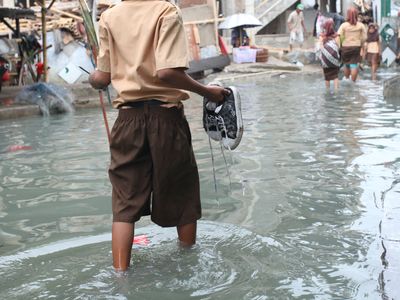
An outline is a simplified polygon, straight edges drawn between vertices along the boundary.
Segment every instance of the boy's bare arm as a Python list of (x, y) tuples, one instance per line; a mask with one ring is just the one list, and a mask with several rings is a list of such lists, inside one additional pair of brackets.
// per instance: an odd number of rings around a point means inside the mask
[(206, 98), (211, 101), (215, 102), (219, 102), (223, 101), (224, 97), (230, 94), (229, 90), (223, 88), (218, 86), (207, 86), (200, 83), (196, 81), (186, 74), (183, 68), (170, 68), (168, 69), (164, 69), (157, 71), (157, 76), (163, 81), (173, 88), (184, 89), (198, 94)]
[(111, 82), (111, 74), (107, 72), (103, 72), (98, 70), (96, 70), (90, 74), (89, 78), (89, 82), (93, 88), (98, 89), (103, 89), (107, 87)]

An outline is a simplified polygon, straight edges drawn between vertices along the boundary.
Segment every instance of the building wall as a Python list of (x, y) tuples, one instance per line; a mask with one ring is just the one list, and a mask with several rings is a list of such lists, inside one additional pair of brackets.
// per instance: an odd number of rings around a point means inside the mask
[(175, 3), (181, 8), (186, 8), (198, 5), (205, 5), (207, 4), (207, 0), (179, 0)]
[(240, 13), (245, 12), (246, 8), (246, 0), (222, 0), (221, 3), (222, 3), (223, 11), (224, 16), (228, 16), (236, 13)]
[[(183, 19), (184, 22), (188, 22), (204, 20), (210, 20), (214, 19), (213, 8), (205, 3), (200, 5), (190, 5), (186, 7), (181, 7)], [(214, 28), (214, 23), (209, 23), (203, 24), (197, 26), (199, 31), (200, 41), (199, 47), (204, 47), (208, 45), (216, 45), (217, 43), (214, 31), (215, 27)], [(195, 1), (191, 0), (191, 4)], [(201, 0), (197, 0), (198, 3)]]
[(16, 6), (14, 4), (14, 0), (0, 0), (0, 7), (12, 7)]

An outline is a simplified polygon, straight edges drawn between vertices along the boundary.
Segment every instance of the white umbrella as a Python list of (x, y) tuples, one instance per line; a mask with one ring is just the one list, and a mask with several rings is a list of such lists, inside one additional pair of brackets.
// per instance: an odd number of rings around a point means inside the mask
[(257, 18), (252, 15), (248, 14), (238, 13), (240, 14), (235, 14), (227, 17), (218, 27), (220, 29), (231, 29), (237, 27), (247, 28), (261, 26), (263, 25)]

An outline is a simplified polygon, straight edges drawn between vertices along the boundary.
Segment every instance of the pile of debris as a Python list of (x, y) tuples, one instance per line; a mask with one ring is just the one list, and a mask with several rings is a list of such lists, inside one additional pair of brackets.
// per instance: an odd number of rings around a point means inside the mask
[[(82, 22), (83, 20), (79, 13), (79, 3), (76, 1), (72, 1), (68, 2), (55, 2), (46, 15), (46, 30), (49, 31), (59, 28), (67, 28), (74, 32), (78, 33), (76, 29), (76, 22)], [(20, 18), (19, 20), (16, 18), (10, 18), (8, 13), (4, 15), (4, 22), (0, 23), (0, 36), (10, 36), (12, 32), (5, 22), (9, 24), (14, 28), (17, 27), (17, 21), (19, 24), (19, 29), (21, 33), (29, 33), (35, 31), (40, 32), (42, 28), (41, 15), (41, 7), (37, 6), (33, 6), (28, 9), (16, 9), (8, 8), (8, 10), (13, 11), (17, 14), (20, 14), (24, 11), (33, 11), (32, 17), (28, 18)], [(1, 9), (5, 10), (6, 8)]]
[[(37, 1), (36, 6), (32, 6), (26, 9), (32, 12), (32, 16), (28, 18), (0, 18), (0, 56), (8, 62), (10, 79), (8, 85), (21, 85), (38, 82), (41, 62), (40, 52), (20, 53), (21, 40), (28, 36), (42, 43), (43, 25), (48, 33), (46, 39), (46, 57), (48, 62), (43, 64), (48, 67), (43, 74), (49, 77), (50, 81), (57, 82), (61, 78), (68, 83), (77, 83), (87, 80), (87, 74), (81, 73), (82, 69), (86, 73), (93, 69), (93, 58), (88, 50), (90, 44), (85, 32), (84, 19), (87, 20), (87, 16), (81, 14), (80, 0), (66, 0), (60, 1), (48, 0), (46, 4), (45, 26), (42, 22), (42, 11), (41, 2)], [(218, 24), (221, 20), (218, 14), (219, 9), (215, 0), (183, 0), (175, 1), (182, 9), (183, 21), (189, 44), (190, 66), (188, 73), (192, 75), (199, 74), (209, 69), (220, 70), (231, 63), (226, 49), (223, 39), (217, 33)], [(86, 0), (93, 11), (92, 17), (99, 19), (100, 14), (122, 0)], [(266, 61), (269, 57), (265, 50), (258, 54), (258, 61)], [(96, 3), (92, 8), (92, 2)]]
[[(83, 23), (78, 0), (68, 0), (70, 1), (59, 2), (55, 2), (51, 5), (51, 1), (46, 4), (50, 7), (46, 14), (46, 31), (50, 31), (62, 28), (69, 30), (74, 34), (74, 37), (82, 37), (83, 32), (81, 24)], [(37, 5), (36, 6), (32, 6), (28, 9), (8, 8), (2, 8), (0, 9), (6, 13), (0, 13), (0, 36), (11, 36), (12, 31), (6, 23), (10, 24), (14, 29), (17, 25), (17, 18), (13, 17), (10, 18), (10, 13), (5, 11), (7, 10), (16, 15), (20, 15), (24, 14), (24, 18), (20, 18), (19, 23), (19, 29), (21, 33), (39, 32), (42, 30), (41, 13), (41, 7)], [(98, 1), (96, 10), (99, 18), (100, 13), (111, 6), (115, 4), (116, 1), (110, 0), (103, 0)], [(26, 17), (26, 12), (31, 12), (30, 17)]]
[[(41, 46), (42, 33), (42, 7), (38, 5), (27, 8), (0, 8), (0, 85), (23, 85), (38, 82), (44, 71), (42, 59), (40, 54), (43, 50)], [(78, 0), (60, 2), (48, 1), (46, 5), (47, 10), (45, 18), (45, 24), (48, 44), (46, 49), (51, 48), (47, 53), (49, 69), (47, 73), (55, 83), (60, 80), (59, 72), (67, 66), (69, 60), (74, 61), (74, 57), (81, 57), (75, 69), (81, 66), (87, 69), (91, 68), (91, 60), (90, 55), (85, 55), (86, 39), (85, 30)], [(103, 0), (95, 7), (99, 13), (113, 4), (110, 0)], [(85, 81), (85, 76), (78, 70), (73, 79), (65, 79), (69, 84), (69, 80), (76, 81)]]

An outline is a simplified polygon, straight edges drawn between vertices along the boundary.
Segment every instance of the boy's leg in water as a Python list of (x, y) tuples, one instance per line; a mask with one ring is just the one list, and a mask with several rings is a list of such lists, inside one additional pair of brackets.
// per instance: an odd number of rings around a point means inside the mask
[(305, 36), (303, 32), (299, 32), (298, 35), (298, 39), (300, 46), (300, 48), (303, 48), (304, 39), (304, 35)]
[(325, 83), (326, 89), (328, 89), (329, 91), (330, 87), (330, 81), (326, 80), (325, 79)]
[(343, 70), (345, 78), (347, 78), (348, 79), (350, 75), (350, 68), (349, 67), (345, 65), (344, 68), (344, 70)]
[(339, 86), (339, 79), (337, 78), (335, 79), (334, 80), (334, 89), (337, 90), (338, 90)]
[(373, 62), (371, 66), (371, 72), (372, 80), (376, 80), (377, 64), (378, 63)]
[(358, 67), (356, 68), (352, 68), (351, 71), (351, 78), (353, 81), (354, 82), (356, 81), (358, 74)]
[(112, 227), (112, 245), (113, 265), (116, 271), (126, 271), (130, 264), (132, 244), (133, 239), (134, 235), (134, 224), (130, 223), (118, 222), (113, 222)]
[(181, 245), (185, 247), (189, 247), (195, 244), (197, 242), (196, 241), (197, 222), (192, 223), (183, 225), (179, 225), (177, 226), (178, 238), (179, 240)]

